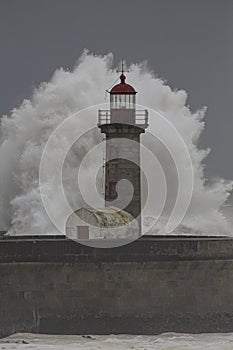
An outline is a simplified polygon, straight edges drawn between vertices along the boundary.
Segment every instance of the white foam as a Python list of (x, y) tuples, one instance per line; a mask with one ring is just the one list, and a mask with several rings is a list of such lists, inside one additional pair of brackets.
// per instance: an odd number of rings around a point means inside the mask
[(205, 334), (189, 334), (167, 333), (155, 336), (131, 335), (124, 335), (96, 336), (58, 335), (32, 334), (28, 333), (22, 334), (18, 333), (4, 339), (0, 339), (0, 349), (12, 350), (14, 349), (25, 350), (29, 349), (40, 350), (94, 350), (124, 350), (128, 349), (141, 350), (220, 350), (231, 350), (233, 346), (233, 333)]
[[(112, 53), (105, 56), (97, 56), (85, 51), (72, 72), (60, 69), (55, 72), (50, 82), (41, 84), (34, 92), (30, 100), (25, 100), (20, 107), (15, 108), (8, 117), (3, 117), (1, 124), (0, 166), (0, 217), (1, 229), (7, 229), (11, 226), (11, 233), (27, 234), (36, 234), (57, 233), (46, 214), (42, 204), (38, 180), (38, 170), (42, 151), (49, 136), (56, 127), (73, 112), (92, 105), (105, 102), (104, 97), (104, 92), (116, 79), (118, 75), (112, 67)], [(221, 179), (211, 181), (211, 185), (207, 185), (203, 172), (203, 162), (209, 151), (198, 149), (197, 144), (204, 127), (203, 117), (205, 113), (205, 109), (192, 113), (186, 105), (187, 94), (184, 90), (172, 91), (170, 87), (147, 70), (144, 64), (132, 64), (127, 79), (138, 91), (138, 104), (161, 110), (166, 117), (177, 129), (184, 139), (191, 155), (195, 172), (193, 198), (188, 212), (178, 233), (188, 232), (202, 234), (230, 234), (231, 230), (227, 221), (221, 211), (222, 206), (226, 200), (232, 187), (232, 183)], [(63, 180), (67, 183), (74, 180), (76, 175), (76, 167), (80, 160), (83, 152), (88, 148), (90, 143), (95, 144), (100, 137), (99, 132), (96, 132), (83, 143), (79, 155), (75, 151), (68, 161), (69, 173), (65, 173), (67, 177)], [(54, 170), (51, 165), (51, 181), (43, 185), (41, 189), (50, 197), (54, 204), (54, 209), (59, 217), (63, 209), (57, 200), (56, 187), (53, 180)], [(71, 186), (67, 186), (68, 195), (76, 206), (82, 206), (81, 199)], [(90, 121), (85, 118), (80, 120), (79, 125), (81, 130), (86, 123), (93, 123), (94, 127), (97, 122), (97, 115), (90, 115)], [(66, 141), (66, 137), (57, 143), (50, 158), (56, 157)], [(163, 150), (158, 146), (155, 151), (163, 158)], [(161, 220), (156, 232), (161, 232), (163, 228), (163, 220)], [(171, 168), (170, 164), (165, 164), (168, 175)], [(172, 193), (173, 180), (172, 175), (170, 180)], [(177, 150), (178, 155), (182, 158), (182, 154)], [(87, 172), (91, 172), (91, 164)], [(143, 143), (147, 143), (145, 136)], [(154, 195), (156, 198), (156, 185)], [(170, 202), (174, 196), (173, 192)]]

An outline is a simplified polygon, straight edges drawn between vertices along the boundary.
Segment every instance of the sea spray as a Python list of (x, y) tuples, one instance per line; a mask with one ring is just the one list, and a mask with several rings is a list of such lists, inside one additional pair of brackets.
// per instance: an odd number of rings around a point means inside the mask
[[(34, 92), (30, 100), (25, 100), (20, 107), (16, 108), (7, 116), (3, 116), (1, 120), (0, 165), (0, 221), (1, 229), (9, 229), (12, 234), (35, 234), (58, 233), (52, 224), (43, 206), (41, 199), (41, 190), (54, 202), (54, 209), (59, 217), (62, 210), (60, 203), (56, 201), (57, 195), (53, 180), (53, 173), (51, 168), (51, 181), (39, 188), (39, 166), (42, 152), (49, 137), (59, 124), (73, 113), (93, 105), (106, 102), (105, 90), (115, 82), (118, 75), (112, 65), (114, 55), (96, 56), (85, 51), (72, 72), (60, 69), (55, 72), (50, 82), (41, 84)], [(137, 97), (137, 103), (159, 111), (173, 124), (183, 138), (191, 156), (194, 170), (194, 186), (191, 204), (181, 225), (174, 233), (196, 233), (206, 235), (230, 234), (230, 227), (221, 210), (232, 188), (232, 182), (221, 179), (212, 182), (210, 186), (204, 176), (204, 162), (210, 150), (202, 150), (198, 148), (198, 140), (204, 128), (204, 122), (205, 108), (194, 113), (186, 106), (187, 94), (182, 90), (173, 90), (163, 81), (155, 77), (153, 73), (148, 71), (145, 64), (132, 64), (129, 68), (130, 72), (127, 76), (127, 81), (135, 87), (138, 92)], [(154, 151), (166, 171), (168, 186), (168, 196), (163, 216), (154, 228), (153, 233), (163, 233), (164, 224), (174, 202), (177, 186), (174, 173), (174, 165), (161, 144), (151, 139), (148, 134), (142, 138), (142, 143)], [(67, 167), (70, 171), (65, 173), (64, 183), (70, 183), (75, 179), (77, 168), (83, 156), (90, 146), (95, 144), (101, 140), (102, 136), (97, 128), (91, 135), (84, 136), (81, 147), (73, 152), (67, 159)], [(75, 206), (79, 207), (84, 204), (78, 191), (74, 191), (71, 186), (66, 186), (66, 193)], [(97, 124), (97, 114), (90, 112), (90, 118), (80, 118), (78, 122), (80, 130), (88, 123)], [(52, 151), (51, 158), (56, 157), (69, 135), (65, 135)], [(154, 184), (154, 198), (158, 184)], [(152, 207), (148, 216), (154, 216)], [(155, 126), (151, 123), (148, 132)], [(177, 153), (182, 159), (182, 155), (177, 149)], [(87, 172), (91, 172), (91, 163)]]

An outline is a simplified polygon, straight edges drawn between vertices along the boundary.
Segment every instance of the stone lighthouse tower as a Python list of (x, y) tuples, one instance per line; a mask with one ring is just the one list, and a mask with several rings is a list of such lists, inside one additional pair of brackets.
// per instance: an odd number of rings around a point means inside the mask
[[(109, 93), (110, 95), (110, 110), (99, 110), (99, 117), (98, 126), (106, 136), (106, 152), (105, 175), (105, 196), (106, 206), (115, 206), (126, 211), (138, 220), (139, 226), (141, 228), (141, 182), (140, 159), (140, 135), (145, 132), (148, 125), (148, 110), (136, 110), (136, 92), (133, 86), (126, 83), (126, 78), (122, 65), (122, 71), (120, 77), (120, 83), (114, 86)], [(122, 180), (126, 180), (126, 188), (122, 190), (119, 196), (117, 184)]]

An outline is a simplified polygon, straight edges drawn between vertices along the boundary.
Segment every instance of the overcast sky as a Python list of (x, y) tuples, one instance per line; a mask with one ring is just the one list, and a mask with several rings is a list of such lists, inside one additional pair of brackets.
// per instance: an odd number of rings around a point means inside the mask
[(209, 106), (206, 118), (206, 129), (201, 140), (201, 147), (211, 147), (212, 151), (208, 159), (206, 172), (207, 176), (221, 176), (233, 179), (233, 164), (232, 160), (233, 140), (233, 0), (117, 0), (0, 0), (0, 114), (7, 113), (15, 106), (20, 104), (24, 98), (30, 97), (33, 88), (43, 81), (48, 81), (57, 67), (72, 68), (85, 47), (96, 53), (107, 53), (111, 51), (115, 56), (115, 64), (123, 57), (128, 63), (147, 60), (150, 68), (160, 77), (164, 78), (173, 88), (184, 89), (189, 93), (188, 103), (193, 110), (203, 106)]

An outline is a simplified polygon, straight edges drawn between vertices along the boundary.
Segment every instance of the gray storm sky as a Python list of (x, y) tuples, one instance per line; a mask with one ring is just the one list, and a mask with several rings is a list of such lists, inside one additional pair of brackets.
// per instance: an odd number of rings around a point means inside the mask
[(221, 176), (233, 179), (233, 164), (232, 160), (233, 140), (233, 0), (116, 0), (0, 0), (0, 114), (7, 113), (15, 106), (20, 104), (23, 99), (30, 96), (34, 87), (42, 81), (48, 81), (57, 67), (72, 68), (85, 47), (96, 53), (104, 53), (113, 52), (116, 64), (123, 56), (128, 63), (147, 60), (150, 68), (160, 77), (164, 78), (171, 87), (185, 90), (189, 93), (188, 103), (193, 111), (203, 106), (209, 106), (206, 118), (206, 129), (201, 139), (200, 147), (211, 147), (212, 151), (208, 158), (206, 172), (208, 176), (216, 177)]

